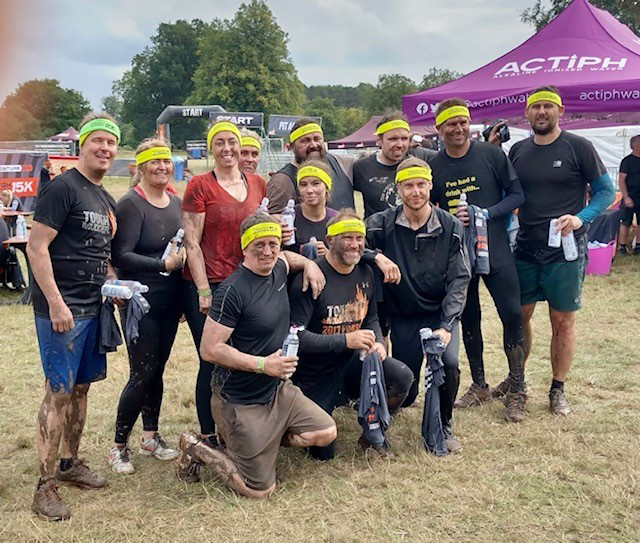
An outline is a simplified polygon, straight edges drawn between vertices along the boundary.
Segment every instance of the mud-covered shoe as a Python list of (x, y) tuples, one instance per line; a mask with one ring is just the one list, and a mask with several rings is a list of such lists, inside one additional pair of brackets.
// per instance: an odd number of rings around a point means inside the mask
[(365, 437), (363, 433), (358, 440), (358, 446), (366, 453), (367, 450), (371, 449), (378, 453), (379, 457), (385, 459), (391, 459), (395, 458), (395, 454), (389, 449), (388, 445), (385, 439), (385, 443), (379, 445), (371, 444)]
[(74, 486), (85, 489), (98, 489), (106, 487), (108, 483), (105, 477), (95, 472), (92, 472), (86, 464), (81, 460), (77, 458), (73, 460), (73, 466), (68, 470), (62, 471), (58, 465), (55, 474), (55, 479), (60, 483), (66, 485)]
[(51, 521), (59, 521), (69, 519), (71, 515), (69, 510), (58, 493), (58, 487), (54, 479), (51, 478), (46, 480), (39, 480), (34, 493), (32, 505), (32, 509), (41, 519)]
[(201, 464), (192, 458), (190, 452), (192, 447), (199, 441), (197, 436), (191, 432), (184, 432), (180, 435), (179, 446), (180, 450), (176, 465), (176, 474), (178, 479), (186, 483), (196, 483), (200, 481), (200, 476)]
[(179, 456), (179, 451), (168, 446), (167, 442), (156, 432), (153, 437), (146, 440), (142, 437), (139, 452), (142, 456), (153, 456), (158, 459), (166, 461), (175, 459)]
[(454, 402), (454, 408), (462, 409), (480, 405), (490, 401), (493, 399), (491, 387), (487, 386), (483, 387), (473, 383), (465, 394)]
[(510, 422), (518, 423), (524, 421), (526, 416), (525, 407), (527, 398), (527, 394), (522, 391), (513, 393), (508, 391), (505, 397), (505, 404), (506, 408), (505, 415), (505, 419)]
[(445, 439), (445, 444), (449, 453), (455, 454), (460, 453), (463, 449), (462, 444), (459, 438), (453, 434), (451, 428), (447, 426), (443, 426), (443, 431)]
[(511, 383), (510, 377), (506, 377), (500, 384), (495, 387), (491, 389), (492, 396), (495, 398), (503, 398), (509, 391)]
[(551, 390), (549, 394), (550, 404), (550, 410), (552, 414), (558, 415), (562, 415), (566, 416), (571, 413), (571, 409), (563, 390), (556, 388)]
[(108, 457), (108, 462), (114, 472), (120, 474), (131, 474), (135, 472), (135, 469), (131, 461), (130, 456), (131, 452), (128, 447), (121, 447), (114, 446), (110, 451)]

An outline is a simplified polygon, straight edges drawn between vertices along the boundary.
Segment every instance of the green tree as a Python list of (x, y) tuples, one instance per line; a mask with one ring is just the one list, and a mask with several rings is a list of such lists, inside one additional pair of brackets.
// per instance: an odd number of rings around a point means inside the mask
[(369, 114), (380, 114), (387, 110), (391, 109), (396, 110), (401, 108), (402, 96), (411, 93), (416, 92), (417, 87), (414, 81), (404, 75), (398, 74), (383, 74), (379, 76), (377, 84), (372, 92), (368, 95), (366, 104)]
[[(640, 35), (640, 0), (589, 0), (593, 5), (606, 10), (619, 20), (630, 28), (636, 35)], [(571, 0), (551, 0), (551, 4), (548, 8), (543, 5), (543, 0), (535, 0), (534, 4), (520, 13), (521, 21), (532, 26), (539, 30), (553, 19), (568, 6)]]
[(353, 107), (351, 108), (339, 108), (340, 116), (342, 120), (342, 133), (338, 134), (337, 138), (342, 138), (354, 132), (363, 126), (369, 118), (368, 114), (364, 109)]
[[(161, 23), (151, 40), (152, 44), (133, 57), (131, 69), (124, 73), (121, 79), (115, 82), (112, 88), (112, 95), (103, 99), (103, 106), (122, 123), (134, 127), (128, 133), (126, 144), (133, 145), (155, 133), (155, 118), (169, 105), (183, 105), (193, 90), (192, 78), (199, 63), (198, 47), (207, 25), (199, 19), (191, 21), (179, 20), (174, 23)], [(193, 119), (172, 126), (172, 141), (179, 146), (185, 139), (202, 136), (207, 120)]]
[(11, 94), (6, 98), (0, 109), (0, 140), (42, 139), (53, 135), (64, 130), (72, 125), (77, 127), (81, 119), (89, 110), (89, 103), (79, 91), (60, 87), (59, 81), (52, 79), (31, 80), (22, 84)]
[(421, 90), (428, 89), (451, 81), (463, 76), (463, 74), (454, 70), (444, 69), (433, 67), (424, 75), (419, 87)]
[(194, 89), (190, 98), (192, 103), (218, 104), (230, 111), (254, 111), (266, 113), (297, 114), (302, 112), (305, 97), (304, 90), (289, 55), (287, 34), (281, 29), (264, 0), (253, 0), (247, 4), (242, 4), (232, 20), (215, 21), (202, 38), (200, 47), (201, 55), (200, 63), (194, 75)]
[(305, 87), (305, 93), (308, 100), (312, 100), (317, 97), (324, 97), (332, 99), (336, 107), (343, 108), (361, 108), (365, 107), (365, 100), (374, 88), (374, 86), (368, 83), (361, 83), (357, 86), (331, 85), (317, 85)]

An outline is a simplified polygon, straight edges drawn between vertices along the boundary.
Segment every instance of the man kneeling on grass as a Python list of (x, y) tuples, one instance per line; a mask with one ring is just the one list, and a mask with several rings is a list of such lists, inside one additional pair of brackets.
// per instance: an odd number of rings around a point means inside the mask
[(316, 297), (324, 285), (324, 278), (315, 263), (289, 251), (280, 255), (281, 226), (267, 214), (258, 212), (241, 223), (241, 241), (244, 257), (243, 264), (216, 289), (203, 332), (200, 348), (201, 358), (215, 364), (212, 382), (212, 411), (226, 450), (213, 449), (201, 443), (194, 433), (183, 433), (180, 440), (181, 454), (178, 463), (178, 477), (189, 483), (190, 466), (195, 462), (212, 467), (228, 486), (241, 495), (254, 498), (267, 498), (275, 490), (277, 453), (281, 444), (295, 447), (326, 446), (335, 440), (337, 434), (334, 420), (287, 379), (295, 370), (298, 357), (282, 357), (280, 348), (289, 328), (290, 316), (287, 282), (287, 272), (303, 271)]

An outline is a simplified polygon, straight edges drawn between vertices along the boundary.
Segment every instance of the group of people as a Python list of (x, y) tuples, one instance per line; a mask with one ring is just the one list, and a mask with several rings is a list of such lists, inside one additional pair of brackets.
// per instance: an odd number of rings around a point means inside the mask
[[(557, 120), (565, 111), (557, 88), (549, 86), (531, 91), (525, 112), (534, 136), (515, 145), (507, 158), (493, 132), (490, 143), (471, 141), (469, 111), (464, 101), (453, 97), (438, 104), (435, 123), (445, 147), (439, 152), (410, 146), (410, 127), (401, 112), (387, 114), (376, 127), (378, 152), (359, 160), (327, 153), (321, 127), (310, 119), (299, 118), (289, 135), (294, 159), (267, 181), (256, 174), (262, 143), (259, 137), (226, 121), (213, 123), (206, 138), (214, 170), (190, 179), (181, 202), (169, 187), (173, 169), (170, 150), (162, 140), (145, 140), (136, 151), (136, 171), (130, 191), (116, 204), (101, 183), (117, 152), (121, 131), (109, 116), (90, 114), (81, 124), (78, 166), (55, 179), (38, 198), (28, 250), (33, 269), (35, 322), (46, 386), (37, 421), (36, 445), (40, 474), (31, 507), (41, 518), (58, 520), (71, 516), (58, 491), (58, 483), (101, 489), (108, 481), (78, 458), (90, 383), (106, 377), (105, 325), (110, 305), (102, 300), (101, 287), (108, 278), (146, 284), (149, 312), (137, 317), (128, 300), (112, 299), (120, 307), (122, 327), (138, 324), (139, 338), (127, 344), (131, 372), (115, 413), (115, 436), (107, 459), (114, 472), (127, 475), (136, 471), (128, 444), (136, 419), (143, 418), (138, 453), (164, 460), (177, 459), (177, 477), (184, 482), (198, 482), (202, 465), (212, 468), (235, 493), (254, 498), (268, 497), (276, 487), (276, 457), (280, 446), (305, 447), (313, 459), (328, 460), (335, 457), (337, 430), (331, 413), (338, 407), (362, 400), (362, 358), (375, 355), (382, 362), (385, 408), (390, 415), (416, 402), (424, 356), (419, 331), (429, 327), (443, 346), (444, 381), (439, 387), (439, 421), (448, 453), (463, 449), (452, 428), (454, 408), (469, 408), (500, 396), (505, 401), (507, 421), (524, 421), (527, 396), (523, 369), (532, 345), (531, 317), (538, 301), (548, 301), (552, 329), (550, 411), (563, 416), (571, 411), (563, 388), (575, 350), (575, 321), (586, 264), (586, 233), (589, 223), (613, 201), (614, 187), (593, 147), (587, 140), (560, 130)], [(200, 432), (184, 432), (176, 449), (159, 432), (164, 370), (183, 314), (200, 357), (194, 396)], [(499, 313), (508, 372), (504, 381), (493, 389), (485, 382), (479, 285), (481, 275)], [(363, 421), (358, 446), (384, 458), (394, 456), (387, 438), (372, 439)], [(458, 400), (460, 324), (473, 384)], [(578, 258), (566, 258), (561, 248), (548, 246), (551, 231), (575, 237)], [(516, 209), (519, 228), (516, 250), (512, 254), (507, 233)], [(297, 331), (298, 355), (281, 350), (292, 330)], [(363, 193), (365, 220), (354, 210), (354, 189)], [(293, 229), (280, 216), (291, 200), (295, 201)], [(184, 253), (174, 244), (165, 250), (180, 228), (184, 230)], [(488, 266), (480, 267), (481, 254), (488, 246)]]

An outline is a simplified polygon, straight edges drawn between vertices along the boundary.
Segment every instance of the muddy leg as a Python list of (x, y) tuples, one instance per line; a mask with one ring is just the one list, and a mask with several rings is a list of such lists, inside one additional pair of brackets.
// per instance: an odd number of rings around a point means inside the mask
[(38, 414), (36, 422), (36, 437), (35, 441), (39, 464), (40, 478), (49, 478), (54, 476), (56, 455), (61, 441), (67, 408), (72, 398), (72, 394), (60, 393), (54, 393), (51, 389), (48, 380), (45, 386), (45, 395)]
[(87, 405), (87, 395), (90, 385), (87, 383), (75, 385), (65, 413), (64, 423), (60, 450), (62, 458), (77, 458), (80, 441), (86, 419)]

